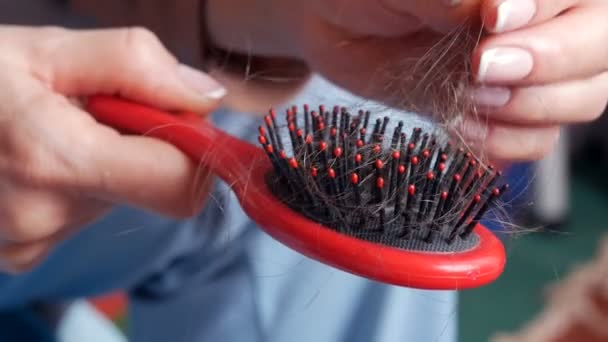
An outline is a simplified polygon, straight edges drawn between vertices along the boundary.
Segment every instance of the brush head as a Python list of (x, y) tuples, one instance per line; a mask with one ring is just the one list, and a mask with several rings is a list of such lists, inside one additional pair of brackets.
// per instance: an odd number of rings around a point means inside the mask
[[(466, 228), (447, 234), (449, 226), (435, 225), (408, 213), (428, 213), (417, 208), (423, 203), (440, 213), (460, 183), (477, 174), (472, 171), (446, 176), (452, 165), (457, 165), (446, 149), (440, 154), (419, 148), (426, 135), (418, 128), (412, 132), (421, 142), (399, 141), (397, 150), (390, 145), (391, 151), (377, 143), (370, 144), (367, 130), (369, 115), (360, 113), (364, 124), (355, 124), (364, 139), (337, 138), (346, 132), (328, 119), (330, 114), (321, 109), (323, 120), (312, 121), (318, 114), (308, 113), (298, 122), (295, 108), (287, 115), (289, 125), (282, 131), (289, 132), (295, 152), (290, 156), (278, 132), (275, 112), (265, 118), (266, 125), (260, 128), (262, 149), (227, 134), (209, 125), (204, 118), (194, 113), (169, 113), (111, 96), (100, 95), (89, 98), (87, 108), (99, 122), (109, 125), (126, 134), (142, 134), (171, 143), (197, 162), (205, 165), (231, 186), (246, 213), (267, 233), (278, 241), (304, 255), (347, 272), (388, 284), (426, 289), (454, 290), (478, 287), (494, 281), (503, 271), (505, 262), (505, 247), (492, 233), (480, 224), (472, 225), (500, 194), (500, 190), (490, 185), (498, 176), (491, 167), (484, 170), (491, 176), (475, 196), (464, 196), (474, 204), (458, 214)], [(448, 191), (427, 186), (421, 188), (418, 182), (406, 181), (392, 191), (387, 191), (393, 181), (387, 171), (391, 166), (390, 158), (401, 159), (404, 146), (411, 154), (408, 165), (398, 165), (394, 176), (406, 174), (419, 175), (423, 184), (445, 179)], [(331, 160), (347, 157), (361, 168), (366, 165), (369, 172), (343, 172), (339, 163)], [(441, 253), (435, 245), (459, 246), (458, 241), (476, 239), (472, 245)], [(428, 165), (430, 156), (438, 157), (437, 171), (408, 172), (408, 167), (432, 170)], [(307, 178), (326, 179), (324, 188), (300, 186)], [(385, 137), (388, 121), (380, 119), (375, 137), (388, 143)], [(420, 189), (429, 189), (437, 202), (421, 200), (433, 197), (428, 195), (411, 202), (403, 197), (427, 193)], [(391, 210), (396, 213), (405, 211), (407, 215), (400, 219), (403, 224), (389, 223)], [(301, 157), (303, 143), (318, 153), (318, 158)], [(427, 229), (428, 236), (419, 234), (424, 224), (428, 227), (440, 227), (439, 232)], [(381, 154), (383, 158), (370, 159), (363, 150)], [(344, 109), (343, 127), (349, 127), (350, 115)], [(402, 198), (391, 208), (389, 200), (393, 194)], [(332, 136), (346, 145), (333, 147)], [(472, 157), (458, 150), (459, 160)], [(370, 223), (357, 226), (352, 222), (363, 219)], [(478, 166), (478, 162), (466, 161), (462, 165)], [(360, 152), (354, 153), (351, 146), (357, 146)], [(425, 144), (433, 141), (429, 135)], [(378, 208), (371, 211), (361, 207)], [(410, 224), (411, 219), (421, 225)], [(444, 143), (443, 149), (452, 148)], [(345, 188), (350, 184), (352, 192)]]
[(405, 133), (403, 122), (398, 122), (391, 130), (389, 117), (372, 118), (370, 112), (361, 112), (354, 116), (345, 108), (334, 107), (331, 113), (320, 107), (319, 112), (311, 111), (305, 105), (303, 114), (298, 116), (297, 107), (290, 108), (286, 113), (285, 126), (278, 126), (274, 110), (265, 119), (265, 125), (259, 128), (259, 141), (263, 146), (274, 168), (274, 172), (267, 175), (266, 181), (272, 192), (293, 210), (340, 233), (371, 242), (406, 250), (439, 253), (468, 251), (478, 247), (480, 240), (474, 229), (486, 212), (496, 206), (498, 198), (508, 189), (508, 185), (495, 186), (501, 174), (490, 166), (486, 166), (471, 154), (440, 137), (417, 128)]

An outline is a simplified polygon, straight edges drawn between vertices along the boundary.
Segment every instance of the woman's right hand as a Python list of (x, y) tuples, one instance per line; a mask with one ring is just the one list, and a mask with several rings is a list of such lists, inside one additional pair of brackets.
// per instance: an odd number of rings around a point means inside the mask
[(75, 31), (57, 28), (34, 28), (0, 25), (0, 192), (0, 270), (8, 272), (25, 271), (36, 265), (59, 242), (76, 229), (104, 214), (113, 204), (122, 203), (177, 217), (191, 216), (203, 206), (208, 182), (207, 172), (201, 170), (176, 148), (153, 138), (120, 135), (117, 131), (98, 123), (73, 100), (97, 93), (118, 94), (132, 100), (169, 110), (186, 110), (206, 114), (216, 108), (225, 91), (222, 86), (205, 74), (179, 63), (150, 31), (138, 28), (82, 31)]

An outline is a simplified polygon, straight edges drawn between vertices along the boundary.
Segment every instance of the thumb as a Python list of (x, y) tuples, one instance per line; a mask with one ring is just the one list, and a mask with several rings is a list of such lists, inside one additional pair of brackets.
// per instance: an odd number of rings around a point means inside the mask
[(92, 95), (100, 93), (117, 94), (129, 99), (167, 110), (181, 110), (206, 113), (214, 109), (227, 90), (209, 76), (191, 67), (179, 63), (175, 57), (169, 53), (153, 33), (143, 28), (122, 28), (120, 29), (90, 30), (77, 31), (60, 29), (46, 31), (49, 36), (42, 48), (34, 49), (32, 71), (44, 82), (57, 92), (70, 96)]

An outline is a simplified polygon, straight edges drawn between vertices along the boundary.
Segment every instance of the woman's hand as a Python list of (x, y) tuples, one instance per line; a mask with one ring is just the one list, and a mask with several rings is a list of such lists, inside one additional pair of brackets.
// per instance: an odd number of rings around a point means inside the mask
[(471, 120), (465, 127), (466, 137), (474, 144), (480, 144), (497, 159), (533, 159), (542, 157), (550, 151), (559, 136), (559, 125), (591, 121), (599, 117), (605, 109), (608, 96), (608, 2), (601, 0), (491, 0), (485, 2), (482, 11), (486, 27), (492, 34), (485, 38), (475, 52), (473, 58), (476, 82), (480, 86), (474, 92), (476, 100), (483, 115), (479, 120)]
[(77, 98), (98, 93), (119, 94), (130, 99), (169, 110), (189, 110), (205, 114), (214, 109), (225, 91), (220, 85), (207, 76), (178, 62), (149, 31), (140, 28), (90, 31), (73, 31), (56, 28), (32, 28), (0, 26), (0, 209), (0, 269), (4, 271), (23, 271), (33, 266), (70, 232), (105, 213), (113, 203), (124, 203), (179, 217), (192, 215), (202, 207), (206, 181), (205, 174), (182, 153), (172, 146), (152, 138), (119, 135), (117, 131), (99, 124), (77, 105)]

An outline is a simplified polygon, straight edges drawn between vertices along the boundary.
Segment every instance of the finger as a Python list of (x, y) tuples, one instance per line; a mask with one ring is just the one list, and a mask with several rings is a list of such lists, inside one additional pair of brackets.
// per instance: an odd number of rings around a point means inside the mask
[(516, 126), (492, 121), (483, 122), (472, 118), (467, 118), (462, 124), (452, 128), (452, 133), (463, 139), (472, 150), (492, 161), (508, 161), (512, 162), (521, 161), (530, 161), (542, 159), (552, 151), (556, 144), (559, 137), (560, 130), (559, 126), (539, 127)]
[(204, 204), (212, 179), (210, 173), (203, 167), (204, 159), (198, 164), (194, 163), (184, 154), (173, 146), (157, 139), (137, 136), (120, 136), (110, 132), (99, 136), (99, 146), (95, 153), (91, 155), (87, 163), (90, 167), (100, 171), (95, 173), (91, 168), (87, 171), (99, 177), (90, 179), (85, 188), (97, 194), (100, 198), (114, 202), (125, 203), (145, 208), (168, 215), (178, 217), (189, 217), (198, 213)]
[[(206, 113), (218, 106), (219, 99), (225, 94), (225, 89), (209, 76), (188, 66), (179, 63), (165, 48), (155, 35), (149, 31), (141, 28), (72, 31), (66, 30), (49, 30), (35, 49), (30, 52), (31, 68), (36, 76), (57, 91), (66, 95), (87, 95), (99, 93), (117, 93), (127, 98), (164, 109), (183, 110)], [(40, 32), (32, 29), (29, 34), (39, 38)]]
[(597, 119), (605, 110), (608, 99), (608, 73), (603, 73), (591, 79), (537, 86), (510, 89), (506, 88), (479, 88), (474, 91), (474, 95), (479, 111), (492, 120), (521, 125), (554, 125), (587, 122)]
[(104, 213), (110, 203), (103, 203), (98, 200), (79, 195), (73, 195), (53, 190), (28, 187), (13, 182), (13, 184), (4, 186), (0, 195), (0, 221), (2, 225), (0, 232), (0, 240), (3, 244), (8, 242), (24, 244), (44, 240), (59, 233), (67, 227), (82, 224)]
[(484, 25), (488, 31), (496, 33), (510, 31), (524, 27), (544, 22), (577, 5), (583, 1), (579, 0), (488, 0), (483, 3), (481, 12)]
[[(608, 39), (608, 31), (605, 17), (608, 12), (608, 2), (591, 7), (580, 7), (541, 25), (489, 37), (482, 43), (473, 55), (473, 65), (478, 82), (487, 84), (516, 85), (543, 84), (591, 77), (606, 70), (608, 65), (608, 47), (605, 43)], [(577, 28), (584, 28), (584, 34)]]

